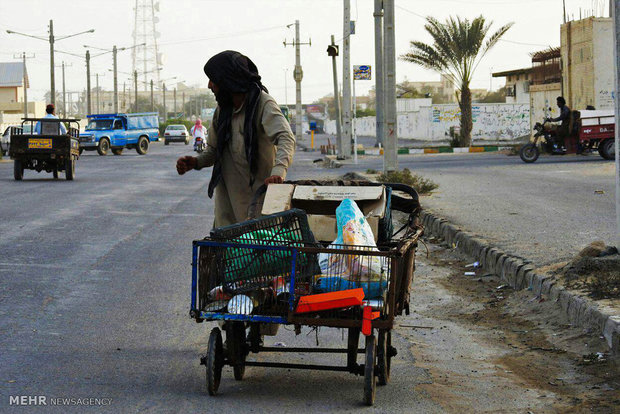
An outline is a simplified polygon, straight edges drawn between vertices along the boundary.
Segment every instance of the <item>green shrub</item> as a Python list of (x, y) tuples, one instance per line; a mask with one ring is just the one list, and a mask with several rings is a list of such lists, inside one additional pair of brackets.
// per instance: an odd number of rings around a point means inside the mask
[(378, 172), (377, 170), (373, 169), (367, 169), (366, 173), (369, 174), (377, 174)]
[(401, 171), (397, 171), (380, 174), (377, 178), (378, 182), (389, 183), (400, 183), (408, 185), (412, 187), (420, 194), (428, 194), (437, 189), (439, 185), (431, 180), (412, 173), (409, 169), (406, 168)]

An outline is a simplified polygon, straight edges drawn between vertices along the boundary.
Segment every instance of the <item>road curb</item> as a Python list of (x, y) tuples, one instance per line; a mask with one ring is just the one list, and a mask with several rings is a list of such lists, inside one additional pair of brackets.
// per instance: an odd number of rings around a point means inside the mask
[[(512, 149), (515, 146), (502, 146), (493, 145), (489, 146), (456, 147), (443, 147), (421, 148), (400, 148), (397, 150), (398, 154), (429, 154), (452, 153), (470, 153), (493, 152)], [(368, 149), (358, 150), (358, 155), (383, 155), (383, 149)]]
[(620, 315), (609, 315), (599, 309), (598, 305), (586, 298), (576, 295), (557, 285), (553, 278), (536, 273), (533, 265), (525, 259), (510, 254), (488, 244), (481, 239), (460, 229), (446, 220), (424, 210), (421, 215), (426, 234), (440, 238), (461, 251), (479, 261), (483, 269), (501, 277), (504, 282), (508, 284), (516, 290), (529, 289), (536, 295), (547, 295), (549, 299), (559, 304), (568, 317), (571, 324), (602, 334), (613, 354), (620, 354)]

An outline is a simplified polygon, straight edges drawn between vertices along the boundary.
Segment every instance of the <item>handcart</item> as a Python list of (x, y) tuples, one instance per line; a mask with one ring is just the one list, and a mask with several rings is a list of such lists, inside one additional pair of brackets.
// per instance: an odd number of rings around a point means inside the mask
[[(393, 231), (391, 214), (386, 215), (389, 222), (381, 223), (381, 234), (376, 248), (353, 245), (329, 245), (328, 241), (314, 240), (304, 210), (293, 209), (230, 226), (213, 229), (209, 237), (193, 242), (191, 305), (190, 316), (198, 322), (219, 320), (223, 325), (222, 330), (216, 327), (211, 330), (206, 354), (200, 361), (206, 368), (206, 384), (209, 395), (215, 395), (220, 385), (222, 366), (232, 365), (235, 379), (242, 380), (246, 366), (347, 372), (364, 377), (364, 401), (368, 406), (374, 403), (376, 384), (386, 385), (390, 378), (391, 358), (397, 354), (391, 343), (391, 330), (396, 316), (409, 312), (409, 294), (415, 267), (415, 251), (423, 229), (419, 222), (420, 207), (417, 193), (413, 188), (400, 184), (384, 184), (389, 193), (388, 206), (390, 210), (398, 210), (407, 213), (406, 223), (397, 232)], [(270, 334), (279, 325), (294, 325), (296, 332), (300, 332), (302, 326), (348, 329), (347, 349), (263, 347), (263, 335)], [(245, 360), (249, 353), (267, 352), (342, 353), (347, 355), (347, 366), (331, 366)], [(331, 297), (337, 305), (326, 302), (313, 303), (311, 299)], [(363, 182), (340, 182), (336, 185), (383, 185)], [(360, 332), (365, 335), (365, 348), (358, 349)], [(325, 271), (323, 259), (336, 264)], [(355, 264), (345, 269), (338, 268), (341, 263)], [(362, 363), (358, 363), (358, 353), (364, 354)], [(395, 191), (405, 193), (404, 197), (396, 195)], [(356, 297), (345, 297), (351, 291)]]
[[(75, 164), (79, 156), (79, 119), (29, 118), (23, 118), (22, 127), (11, 127), (9, 156), (14, 160), (14, 180), (22, 180), (25, 168), (39, 172), (44, 171), (53, 173), (53, 178), (57, 179), (60, 171), (64, 171), (67, 180), (73, 180), (75, 176)], [(35, 123), (40, 123), (40, 134), (24, 133), (24, 125), (29, 123), (29, 131), (34, 131)], [(69, 124), (66, 134), (61, 134), (60, 122)]]

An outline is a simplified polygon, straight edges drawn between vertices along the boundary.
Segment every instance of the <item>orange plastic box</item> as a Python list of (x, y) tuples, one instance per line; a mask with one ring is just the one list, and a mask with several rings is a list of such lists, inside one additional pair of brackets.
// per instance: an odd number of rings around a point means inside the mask
[(364, 293), (362, 288), (355, 289), (352, 289), (313, 295), (302, 296), (299, 301), (296, 309), (296, 313), (302, 313), (315, 312), (332, 309), (344, 308), (354, 306), (361, 306), (364, 298)]

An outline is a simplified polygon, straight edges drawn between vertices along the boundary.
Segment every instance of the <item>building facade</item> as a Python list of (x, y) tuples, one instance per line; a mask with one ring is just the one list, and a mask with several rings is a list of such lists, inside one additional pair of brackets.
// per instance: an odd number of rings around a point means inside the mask
[(524, 68), (520, 69), (492, 73), (493, 77), (505, 77), (505, 90), (506, 98), (505, 103), (530, 103), (530, 85), (532, 68)]
[(597, 109), (614, 109), (614, 46), (613, 23), (612, 18), (590, 17), (585, 19), (567, 22), (561, 26), (561, 39), (562, 83), (563, 95), (572, 109), (582, 110), (589, 106), (593, 106)]

